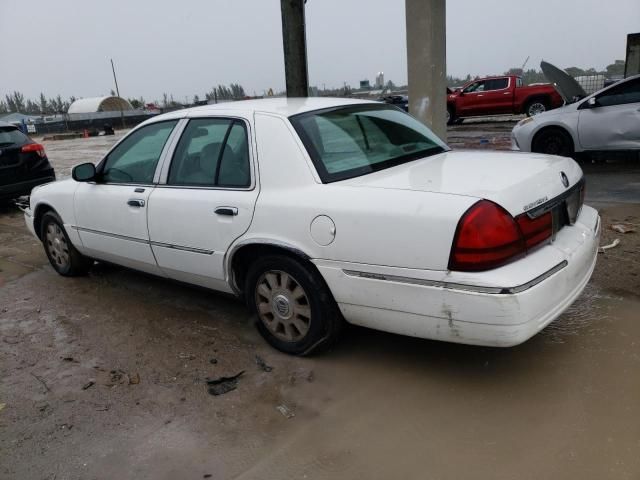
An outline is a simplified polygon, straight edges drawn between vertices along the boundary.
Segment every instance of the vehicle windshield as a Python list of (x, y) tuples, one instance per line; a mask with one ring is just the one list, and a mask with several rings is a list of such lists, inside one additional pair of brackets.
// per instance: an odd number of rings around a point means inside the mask
[(20, 130), (14, 127), (0, 127), (0, 145), (7, 146), (7, 145), (20, 144), (24, 143), (27, 138)]
[(367, 105), (340, 107), (310, 112), (293, 116), (290, 120), (305, 146), (323, 182), (327, 183), (351, 178), (391, 167), (448, 150), (447, 146), (427, 127), (409, 115), (393, 106), (371, 104)]

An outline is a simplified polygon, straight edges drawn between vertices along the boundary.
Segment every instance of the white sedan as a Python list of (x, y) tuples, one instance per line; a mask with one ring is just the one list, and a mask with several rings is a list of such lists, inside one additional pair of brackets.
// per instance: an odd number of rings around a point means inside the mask
[(640, 152), (640, 75), (633, 76), (587, 96), (581, 86), (568, 74), (543, 61), (541, 66), (548, 78), (553, 80), (558, 90), (565, 99), (566, 106), (524, 119), (515, 126), (512, 132), (512, 149), (530, 152), (536, 152), (573, 157), (574, 153), (601, 151), (621, 151)]
[(276, 348), (295, 355), (308, 353), (335, 342), (344, 321), (385, 331), (425, 338), (487, 346), (511, 346), (524, 342), (560, 315), (580, 294), (594, 270), (600, 225), (597, 211), (583, 204), (584, 180), (580, 167), (569, 158), (506, 152), (453, 152), (424, 125), (395, 107), (375, 102), (339, 99), (276, 99), (228, 103), (168, 113), (143, 123), (116, 144), (97, 166), (87, 163), (74, 167), (73, 178), (34, 189), (25, 216), (28, 227), (41, 240), (53, 268), (64, 276), (84, 274), (96, 259), (241, 296), (256, 314), (258, 331)]

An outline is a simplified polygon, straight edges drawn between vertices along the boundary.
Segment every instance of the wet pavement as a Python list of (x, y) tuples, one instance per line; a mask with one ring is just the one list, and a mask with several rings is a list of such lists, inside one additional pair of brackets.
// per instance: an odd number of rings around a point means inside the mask
[[(597, 205), (603, 217), (603, 244), (618, 238), (621, 245), (600, 256), (593, 279), (580, 299), (559, 319), (527, 343), (512, 349), (479, 348), (415, 339), (352, 327), (333, 351), (311, 358), (294, 358), (274, 351), (261, 340), (242, 304), (227, 296), (159, 279), (113, 266), (97, 265), (86, 278), (61, 278), (50, 268), (39, 244), (27, 233), (17, 210), (0, 211), (0, 478), (14, 479), (229, 479), (326, 479), (349, 478), (461, 479), (640, 479), (640, 282), (639, 233), (619, 234), (608, 227), (615, 222), (640, 223), (636, 165), (586, 165), (589, 201)], [(72, 164), (99, 159), (114, 137), (47, 142), (46, 149), (61, 177), (67, 175)], [(207, 394), (206, 379), (244, 372), (234, 390), (220, 397)], [(266, 372), (255, 355), (274, 369)]]

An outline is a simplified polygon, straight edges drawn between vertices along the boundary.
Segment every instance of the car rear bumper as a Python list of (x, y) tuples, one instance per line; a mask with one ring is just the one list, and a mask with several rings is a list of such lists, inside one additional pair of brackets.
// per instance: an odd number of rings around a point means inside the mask
[(55, 176), (52, 169), (51, 172), (37, 178), (26, 180), (5, 185), (0, 185), (0, 200), (6, 200), (16, 198), (25, 195), (29, 195), (32, 189), (37, 186), (47, 183), (55, 181)]
[[(375, 267), (364, 265), (352, 265), (348, 268), (324, 261), (315, 262), (330, 288), (346, 320), (352, 323), (389, 332), (424, 338), (476, 345), (507, 347), (522, 343), (543, 329), (575, 301), (588, 282), (595, 266), (600, 230), (599, 216), (594, 209), (585, 206), (576, 224), (562, 229), (553, 243), (519, 261), (492, 271), (465, 275), (458, 272), (448, 272), (443, 280), (422, 279), (390, 274), (389, 268), (375, 272)], [(527, 281), (523, 281), (522, 272), (534, 272)], [(543, 264), (543, 270), (534, 271)]]

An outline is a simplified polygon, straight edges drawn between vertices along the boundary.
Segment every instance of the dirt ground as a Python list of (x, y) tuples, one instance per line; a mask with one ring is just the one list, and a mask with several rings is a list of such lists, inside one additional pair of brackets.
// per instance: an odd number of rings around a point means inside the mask
[[(0, 210), (0, 479), (335, 479), (339, 478), (402, 479), (640, 479), (640, 194), (638, 165), (586, 165), (589, 202), (599, 208), (603, 221), (603, 246), (618, 238), (621, 244), (601, 254), (593, 277), (583, 296), (559, 319), (527, 343), (509, 350), (471, 347), (414, 339), (352, 327), (333, 351), (311, 358), (296, 358), (277, 353), (261, 340), (243, 306), (236, 299), (111, 266), (97, 265), (87, 278), (60, 278), (49, 265), (39, 243), (28, 234), (17, 209)], [(98, 159), (114, 140), (106, 137), (46, 143), (47, 151), (60, 176), (67, 176), (72, 163)], [(243, 372), (234, 391), (216, 397), (208, 394), (205, 379)], [(475, 143), (477, 130), (495, 138), (494, 145), (503, 145), (507, 128), (474, 126), (467, 137), (459, 126), (453, 132), (465, 143)], [(638, 232), (623, 234), (611, 230), (610, 225), (622, 222), (634, 225)]]

